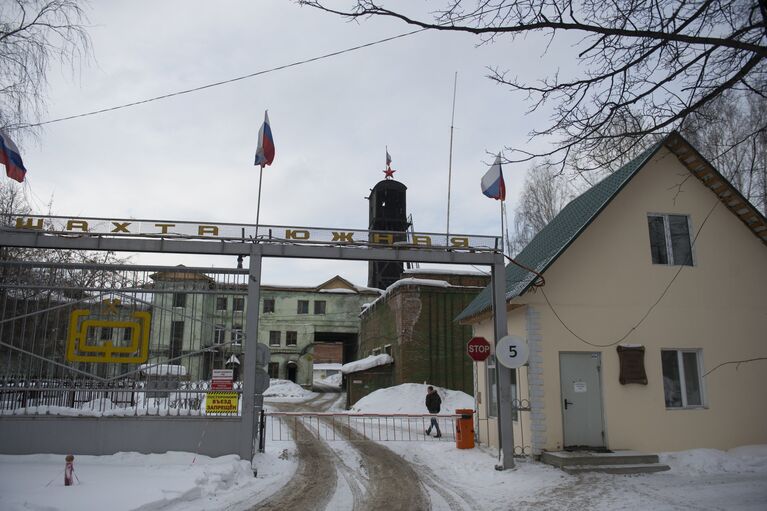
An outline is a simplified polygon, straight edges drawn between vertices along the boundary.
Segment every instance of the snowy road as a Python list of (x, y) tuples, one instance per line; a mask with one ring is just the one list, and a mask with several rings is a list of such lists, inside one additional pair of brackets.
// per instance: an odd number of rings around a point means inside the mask
[[(385, 447), (364, 439), (353, 431), (343, 432), (356, 438), (354, 442), (326, 442), (320, 439), (310, 442), (297, 442), (298, 470), (295, 476), (287, 486), (265, 502), (257, 504), (253, 509), (414, 509), (429, 509), (428, 500), (421, 487), (418, 476), (410, 465), (397, 455)], [(281, 411), (298, 411), (321, 412), (328, 411), (334, 403), (343, 398), (343, 394), (329, 393), (320, 395), (300, 403), (280, 403), (274, 405)], [(295, 426), (304, 428), (299, 422)]]
[[(410, 463), (384, 445), (366, 439), (361, 435), (345, 426), (336, 424), (335, 427), (344, 430), (340, 436), (354, 439), (352, 442), (342, 441), (326, 442), (322, 440), (297, 443), (298, 467), (297, 474), (288, 485), (265, 501), (257, 504), (253, 509), (350, 509), (357, 510), (382, 509), (402, 509), (415, 510), (438, 509), (460, 511), (477, 509), (479, 505), (471, 495), (458, 489), (450, 482), (443, 480), (430, 468), (424, 464)], [(273, 403), (281, 411), (298, 411), (321, 412), (328, 411), (345, 397), (341, 394), (321, 394), (306, 401), (298, 403)]]

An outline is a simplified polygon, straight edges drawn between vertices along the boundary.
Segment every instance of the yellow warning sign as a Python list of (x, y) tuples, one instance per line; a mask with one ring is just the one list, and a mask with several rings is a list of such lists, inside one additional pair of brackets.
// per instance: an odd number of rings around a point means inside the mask
[(215, 413), (236, 414), (238, 410), (238, 393), (234, 392), (209, 392), (206, 397), (206, 411), (208, 414)]

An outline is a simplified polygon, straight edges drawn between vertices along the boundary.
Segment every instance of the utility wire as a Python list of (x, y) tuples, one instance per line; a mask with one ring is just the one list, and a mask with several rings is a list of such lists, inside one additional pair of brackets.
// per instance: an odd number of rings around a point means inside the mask
[[(637, 323), (628, 330), (625, 335), (613, 342), (605, 344), (600, 344), (589, 341), (580, 336), (569, 327), (560, 316), (552, 304), (542, 287), (540, 287), (546, 302), (553, 313), (562, 326), (576, 338), (586, 344), (595, 347), (603, 348), (616, 345), (623, 341), (643, 323), (668, 292), (672, 285), (685, 267), (685, 265), (681, 265), (655, 302), (650, 307)], [(720, 202), (721, 201), (717, 200), (704, 219), (700, 226), (691, 243), (690, 258), (692, 257), (692, 250), (704, 226)]]
[(371, 42), (337, 51), (306, 59), (237, 77), (200, 86), (170, 93), (116, 106), (36, 123), (18, 126), (13, 129), (31, 128), (50, 124), (114, 111), (195, 92), (239, 81), (309, 63), (344, 54), (412, 35), (429, 29), (424, 28), (381, 39)]

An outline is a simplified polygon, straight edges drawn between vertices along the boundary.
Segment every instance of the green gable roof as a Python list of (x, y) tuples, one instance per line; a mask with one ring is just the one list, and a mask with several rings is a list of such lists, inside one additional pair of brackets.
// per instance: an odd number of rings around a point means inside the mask
[[(636, 158), (619, 169), (567, 204), (558, 215), (541, 230), (514, 259), (520, 263), (542, 273), (553, 263), (630, 180), (666, 141), (662, 141), (647, 149)], [(535, 275), (511, 263), (505, 267), (506, 279), (506, 301), (523, 294), (530, 286), (535, 279)], [(455, 320), (460, 321), (490, 310), (492, 297), (491, 286), (487, 286)]]

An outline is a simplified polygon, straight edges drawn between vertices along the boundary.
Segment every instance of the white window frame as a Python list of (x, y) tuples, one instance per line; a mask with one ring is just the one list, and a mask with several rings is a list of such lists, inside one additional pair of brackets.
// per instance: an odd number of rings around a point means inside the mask
[(221, 345), (225, 344), (226, 336), (226, 326), (222, 324), (216, 324), (214, 328), (214, 345)]
[[(486, 370), (486, 408), (488, 417), (498, 418), (497, 383), (496, 359), (494, 353), (491, 353), (489, 357), (486, 360), (485, 366)], [(496, 389), (493, 388), (492, 382), (495, 382)]]
[(244, 334), (244, 330), (242, 325), (233, 325), (231, 332), (231, 344), (234, 346), (241, 346), (243, 340)]
[[(486, 407), (488, 417), (498, 418), (499, 414), (499, 404), (497, 388), (498, 382), (498, 378), (497, 361), (493, 352), (486, 360), (485, 367), (486, 365)], [(510, 393), (512, 401), (507, 405), (512, 407), (513, 400), (518, 399), (517, 388), (516, 382), (512, 380)], [(519, 414), (518, 410), (512, 410), (512, 419), (515, 423), (519, 421)], [(491, 382), (495, 382), (495, 391)]]
[[(689, 214), (677, 213), (661, 213), (651, 212), (647, 214), (647, 218), (654, 217), (663, 217), (665, 243), (666, 247), (666, 253), (667, 263), (657, 263), (650, 261), (654, 264), (665, 266), (696, 266), (696, 260), (695, 247), (693, 241), (693, 232), (691, 216)], [(688, 235), (690, 244), (690, 252), (691, 258), (690, 265), (683, 265), (675, 264), (673, 254), (669, 220), (668, 216), (684, 216), (687, 220)], [(648, 239), (650, 234), (648, 224)]]
[[(703, 374), (704, 367), (702, 349), (694, 348), (662, 348), (661, 353), (665, 351), (672, 351), (676, 352), (677, 357), (677, 369), (679, 373), (679, 382), (682, 406), (678, 407), (670, 407), (666, 406), (666, 410), (703, 409), (708, 408), (707, 394)], [(698, 375), (701, 403), (700, 405), (689, 405), (687, 402), (687, 394), (685, 372), (683, 357), (683, 353), (695, 353), (698, 371)], [(665, 393), (664, 395), (664, 405), (665, 403)]]

